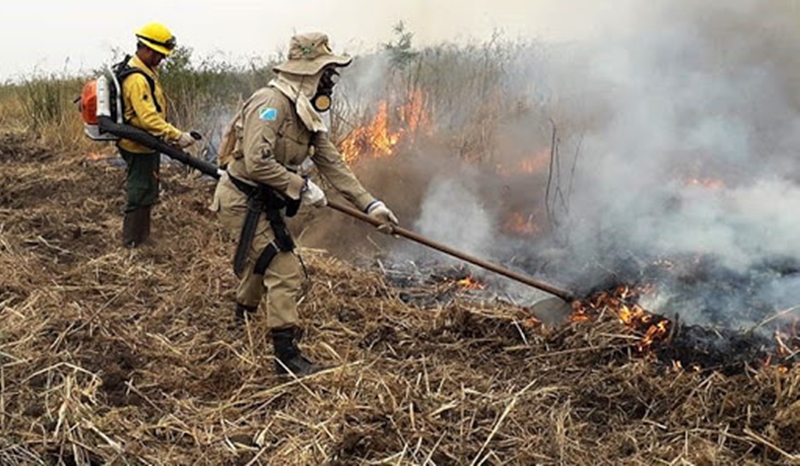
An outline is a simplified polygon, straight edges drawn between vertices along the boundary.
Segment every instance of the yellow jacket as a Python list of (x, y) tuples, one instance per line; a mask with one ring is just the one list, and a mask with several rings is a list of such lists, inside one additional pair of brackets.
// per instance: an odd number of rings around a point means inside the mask
[[(153, 135), (168, 141), (174, 140), (180, 137), (181, 131), (166, 121), (167, 101), (156, 72), (145, 65), (135, 54), (129, 61), (128, 65), (140, 69), (155, 81), (155, 95), (152, 95), (150, 85), (145, 77), (138, 73), (134, 73), (128, 76), (122, 84), (123, 103), (125, 111), (124, 120), (133, 126), (143, 129)], [(151, 149), (129, 140), (121, 139), (117, 145), (125, 151), (137, 153), (150, 153)], [(153, 101), (154, 97), (158, 103), (159, 110)]]

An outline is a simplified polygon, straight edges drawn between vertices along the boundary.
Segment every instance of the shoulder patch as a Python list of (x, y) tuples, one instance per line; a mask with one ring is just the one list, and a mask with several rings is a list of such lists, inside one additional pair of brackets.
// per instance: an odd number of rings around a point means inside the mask
[(269, 121), (276, 121), (278, 116), (278, 109), (271, 107), (263, 106), (258, 109), (258, 115), (260, 120)]

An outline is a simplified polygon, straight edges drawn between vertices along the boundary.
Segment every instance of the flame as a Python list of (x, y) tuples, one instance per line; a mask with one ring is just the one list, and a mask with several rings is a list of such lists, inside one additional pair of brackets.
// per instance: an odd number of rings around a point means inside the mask
[(532, 316), (522, 321), (521, 325), (525, 328), (532, 329), (542, 327), (542, 321), (537, 318)]
[[(574, 311), (568, 321), (575, 323), (590, 321), (605, 313), (610, 313), (616, 316), (621, 324), (632, 330), (638, 337), (634, 348), (647, 358), (656, 355), (654, 351), (671, 343), (675, 323), (665, 317), (651, 313), (636, 303), (641, 296), (656, 289), (653, 284), (642, 284), (635, 287), (621, 286), (615, 289), (598, 293), (589, 299), (575, 302)], [(761, 367), (774, 366), (779, 373), (787, 373), (792, 362), (800, 352), (800, 336), (797, 331), (799, 319), (795, 318), (774, 332), (775, 347), (759, 361)], [(683, 370), (683, 365), (680, 361), (672, 360), (672, 369)], [(698, 372), (704, 370), (698, 363), (684, 369)]]
[(610, 292), (601, 292), (590, 301), (579, 303), (578, 309), (569, 319), (573, 322), (582, 322), (590, 320), (599, 315), (604, 310), (608, 310), (614, 313), (622, 324), (636, 332), (640, 336), (636, 346), (638, 352), (645, 353), (654, 345), (661, 342), (667, 343), (672, 323), (667, 319), (648, 312), (638, 304), (630, 304), (641, 295), (653, 289), (651, 285), (645, 285), (634, 289), (627, 286), (621, 286)]
[(647, 330), (637, 346), (639, 351), (643, 351), (651, 346), (658, 341), (665, 341), (669, 331), (670, 321), (666, 319), (662, 319), (655, 324), (650, 326)]
[(550, 159), (550, 155), (549, 148), (532, 155), (523, 158), (510, 165), (498, 163), (495, 168), (496, 173), (505, 177), (522, 174), (531, 174), (539, 172), (543, 170), (548, 166)]
[[(407, 138), (413, 141), (418, 132), (430, 132), (430, 118), (425, 105), (426, 99), (421, 90), (414, 90), (407, 95), (405, 104), (395, 108), (391, 113), (388, 101), (384, 100), (378, 103), (375, 115), (368, 123), (353, 129), (339, 145), (339, 149), (346, 163), (350, 164), (358, 160), (364, 155), (374, 158), (388, 157), (394, 155), (396, 145), (402, 140)], [(395, 119), (400, 120), (400, 128), (394, 130), (391, 123)]]
[[(658, 341), (664, 340), (668, 334), (669, 330), (670, 321), (664, 318), (656, 319), (656, 316), (646, 311), (638, 304), (630, 307), (624, 304), (615, 310), (620, 322), (633, 329), (643, 331), (643, 334), (636, 347), (641, 353)], [(625, 289), (623, 295), (627, 294), (629, 290)]]
[(400, 113), (401, 121), (405, 123), (406, 131), (412, 135), (419, 130), (430, 128), (430, 119), (429, 115), (425, 109), (425, 97), (421, 90), (414, 90), (409, 94), (408, 103), (400, 108)]
[(399, 138), (396, 134), (389, 133), (388, 124), (388, 105), (386, 101), (383, 101), (378, 104), (378, 109), (373, 120), (366, 125), (355, 128), (340, 144), (339, 148), (345, 161), (349, 164), (356, 160), (361, 152), (368, 151), (374, 157), (378, 158), (392, 155), (392, 150), (397, 143)]
[(575, 323), (579, 323), (589, 321), (594, 317), (582, 310), (580, 310), (572, 313), (568, 318), (569, 322)]
[(468, 276), (461, 279), (456, 282), (461, 288), (472, 290), (479, 290), (484, 289), (484, 285), (480, 282), (471, 276)]
[(504, 226), (504, 231), (517, 234), (523, 236), (530, 236), (542, 232), (541, 227), (533, 222), (533, 214), (527, 216), (515, 211), (507, 220)]

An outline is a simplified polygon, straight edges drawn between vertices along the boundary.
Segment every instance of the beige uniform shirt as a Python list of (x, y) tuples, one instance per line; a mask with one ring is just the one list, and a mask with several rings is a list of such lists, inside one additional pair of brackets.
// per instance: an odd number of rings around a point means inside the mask
[(232, 161), (227, 168), (232, 176), (253, 183), (265, 184), (292, 199), (298, 199), (305, 180), (294, 172), (310, 156), (322, 176), (349, 201), (362, 210), (375, 199), (362, 186), (329, 139), (327, 132), (310, 132), (296, 113), (293, 102), (280, 91), (271, 87), (265, 87), (253, 94), (243, 107), (241, 118), (236, 124), (237, 138)]

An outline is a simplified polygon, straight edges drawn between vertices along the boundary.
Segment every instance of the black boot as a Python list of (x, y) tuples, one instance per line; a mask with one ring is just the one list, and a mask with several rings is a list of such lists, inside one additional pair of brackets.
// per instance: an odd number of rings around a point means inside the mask
[(285, 375), (291, 373), (298, 377), (310, 375), (322, 370), (326, 369), (326, 367), (315, 364), (303, 355), (295, 343), (299, 333), (297, 328), (293, 327), (284, 329), (273, 329), (271, 332), (273, 340), (276, 362), (276, 372), (280, 375)]
[(259, 306), (251, 306), (242, 304), (237, 302), (235, 309), (235, 318), (237, 322), (243, 323), (246, 317), (250, 319), (253, 313), (257, 312)]
[(123, 220), (122, 242), (125, 247), (130, 248), (134, 248), (141, 244), (146, 238), (149, 230), (150, 212), (150, 207), (142, 208), (126, 213)]

